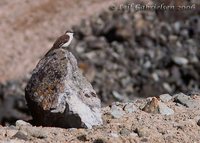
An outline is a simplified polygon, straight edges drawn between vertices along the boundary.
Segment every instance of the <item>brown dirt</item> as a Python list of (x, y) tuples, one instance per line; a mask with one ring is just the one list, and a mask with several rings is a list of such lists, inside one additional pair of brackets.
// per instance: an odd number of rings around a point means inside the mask
[[(171, 101), (164, 103), (169, 107), (174, 110), (174, 114), (170, 115), (165, 115), (149, 113), (143, 111), (138, 108), (145, 104), (146, 100), (138, 100), (134, 103), (138, 109), (132, 113), (127, 113), (121, 117), (117, 119), (112, 117), (110, 113), (110, 107), (103, 108), (103, 116), (104, 124), (101, 126), (97, 126), (92, 129), (63, 129), (59, 128), (39, 127), (34, 127), (30, 125), (19, 125), (11, 127), (0, 127), (0, 141), (21, 142), (32, 142), (36, 143), (49, 142), (71, 142), (78, 143), (76, 142), (111, 143), (115, 142), (118, 143), (124, 142), (131, 143), (140, 143), (144, 142), (153, 143), (175, 143), (179, 142), (184, 143), (194, 142), (198, 143), (200, 139), (199, 135), (200, 129), (199, 125), (200, 121), (200, 112), (199, 107), (195, 108), (187, 108), (184, 106)], [(196, 97), (193, 97), (195, 102), (200, 103), (200, 96)]]
[(42, 0), (44, 1), (36, 0), (32, 1), (22, 0), (15, 0), (9, 1), (5, 0), (1, 0), (0, 5), (0, 20), (1, 18), (0, 27), (0, 45), (1, 49), (0, 56), (1, 57), (0, 64), (0, 82), (13, 79), (18, 79), (24, 76), (33, 69), (41, 56), (49, 49), (50, 49), (53, 42), (59, 36), (63, 34), (66, 30), (71, 28), (71, 26), (77, 23), (81, 20), (97, 14), (101, 11), (107, 9), (109, 5), (116, 3), (120, 3), (124, 0), (119, 0), (115, 1), (111, 0), (110, 1), (104, 0), (99, 1), (95, 0), (82, 1), (80, 0), (62, 0), (58, 1), (52, 0)]

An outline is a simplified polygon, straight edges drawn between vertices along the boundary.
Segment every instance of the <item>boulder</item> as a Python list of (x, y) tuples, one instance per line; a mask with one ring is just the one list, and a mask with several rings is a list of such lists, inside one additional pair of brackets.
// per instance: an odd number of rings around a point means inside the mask
[(52, 51), (46, 55), (41, 59), (36, 67), (33, 71), (31, 79), (29, 81), (25, 90), (25, 97), (33, 118), (33, 120), (36, 125), (51, 126), (67, 128), (92, 128), (93, 125), (98, 125), (102, 124), (101, 113), (101, 103), (96, 93), (91, 85), (82, 74), (79, 69), (77, 65), (77, 61), (73, 55), (65, 49), (60, 48)]

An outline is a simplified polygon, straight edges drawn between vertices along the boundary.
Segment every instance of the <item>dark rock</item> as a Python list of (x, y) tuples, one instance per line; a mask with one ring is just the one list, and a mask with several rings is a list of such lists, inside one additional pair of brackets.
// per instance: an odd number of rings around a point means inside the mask
[(197, 122), (197, 125), (200, 126), (200, 118)]
[(87, 139), (87, 135), (81, 135), (77, 137), (77, 139), (84, 142), (89, 141), (89, 139)]
[(30, 117), (28, 109), (26, 106), (26, 103), (24, 97), (24, 93), (23, 91), (25, 87), (25, 85), (27, 81), (24, 79), (17, 81), (10, 81), (4, 84), (0, 84), (0, 120), (0, 124), (5, 125), (9, 124), (13, 124), (14, 125), (16, 120), (21, 119), (25, 120), (30, 119)]
[(107, 142), (103, 139), (95, 139), (93, 143), (105, 143)]

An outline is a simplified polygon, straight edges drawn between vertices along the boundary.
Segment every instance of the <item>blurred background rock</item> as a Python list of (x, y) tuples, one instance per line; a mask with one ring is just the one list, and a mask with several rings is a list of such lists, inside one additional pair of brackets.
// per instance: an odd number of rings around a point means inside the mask
[[(4, 125), (13, 123), (18, 119), (28, 120), (31, 119), (24, 99), (24, 89), (33, 69), (36, 65), (38, 61), (51, 47), (56, 38), (62, 34), (68, 29), (73, 28), (78, 35), (70, 49), (79, 61), (79, 66), (85, 75), (92, 84), (100, 97), (104, 105), (109, 104), (114, 101), (127, 101), (131, 99), (153, 96), (157, 96), (164, 93), (174, 93), (182, 91), (199, 90), (200, 86), (200, 66), (199, 62), (200, 58), (200, 15), (199, 2), (194, 0), (190, 1), (177, 0), (176, 2), (163, 0), (158, 3), (143, 0), (142, 5), (160, 5), (161, 3), (165, 5), (184, 6), (190, 6), (195, 4), (195, 9), (175, 10), (145, 10), (137, 11), (133, 8), (127, 8), (128, 4), (136, 5), (137, 1), (129, 1), (125, 4), (123, 0), (113, 1), (109, 1), (103, 0), (100, 2), (96, 0), (91, 0), (86, 2), (65, 0), (56, 1), (52, 0), (35, 1), (25, 0), (15, 0), (11, 1), (3, 0), (0, 3), (0, 15), (1, 19), (0, 26), (0, 46), (1, 50), (0, 55), (0, 123)], [(119, 8), (124, 6), (124, 10)]]

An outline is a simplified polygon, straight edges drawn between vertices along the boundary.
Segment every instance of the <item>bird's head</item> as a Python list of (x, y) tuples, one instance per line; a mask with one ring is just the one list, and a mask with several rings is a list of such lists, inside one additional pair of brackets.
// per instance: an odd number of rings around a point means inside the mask
[(65, 32), (66, 35), (73, 36), (74, 34), (74, 32), (73, 31), (69, 31), (69, 30)]

